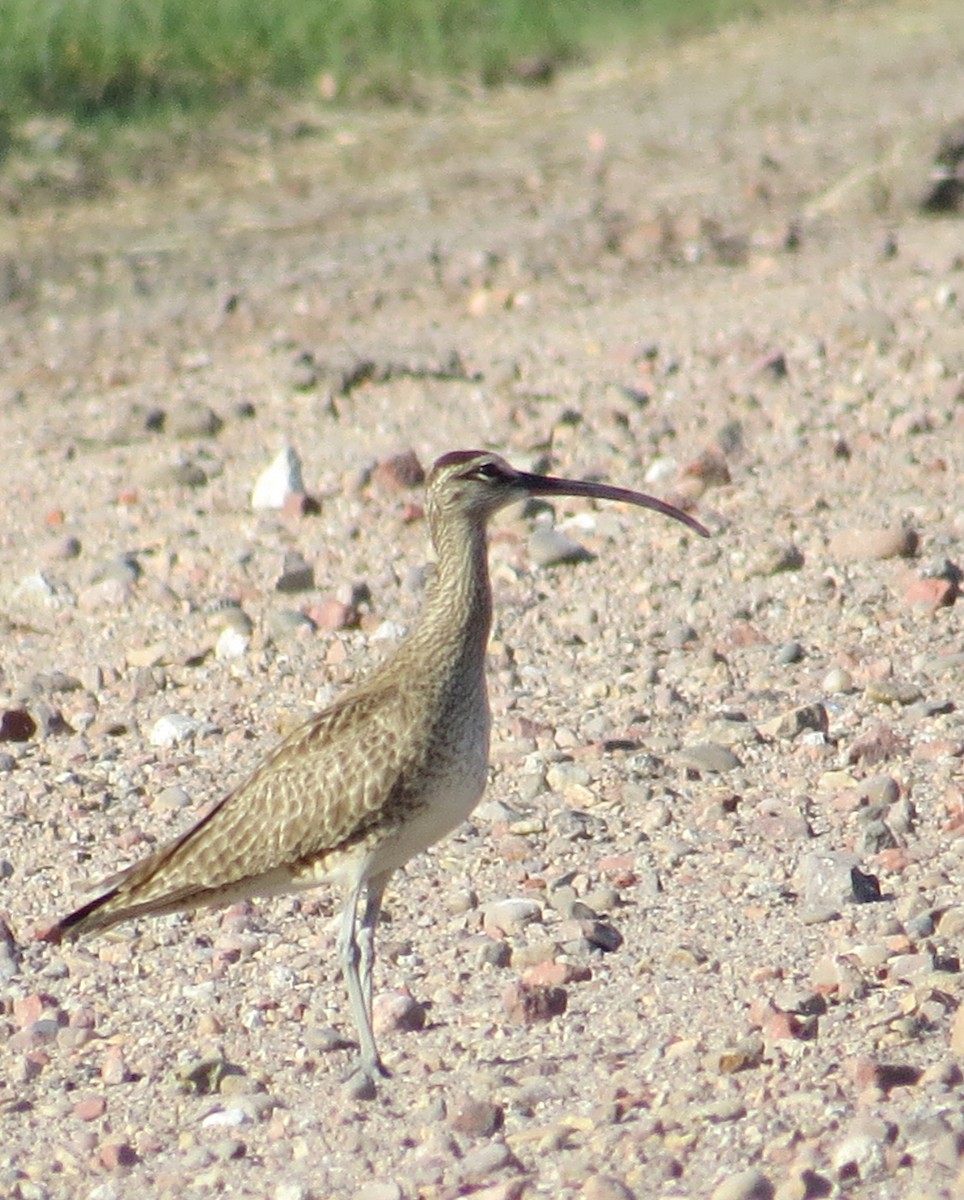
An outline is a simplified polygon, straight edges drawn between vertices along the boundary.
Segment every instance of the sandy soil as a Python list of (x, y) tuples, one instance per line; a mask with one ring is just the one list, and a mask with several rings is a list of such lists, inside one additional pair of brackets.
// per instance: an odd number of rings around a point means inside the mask
[[(957, 593), (964, 556), (964, 224), (918, 212), (940, 130), (962, 112), (964, 9), (957, 1), (827, 7), (566, 74), (549, 87), (433, 104), (424, 113), (346, 113), (306, 104), (225, 145), (206, 167), (84, 201), (29, 207), (1, 222), (0, 423), (7, 454), (0, 539), (2, 844), (0, 848), (0, 1194), (23, 1198), (238, 1196), (364, 1200), (676, 1197), (951, 1197), (964, 1189), (961, 831), (964, 826), (964, 646)], [(684, 499), (715, 534), (706, 545), (651, 514), (577, 503), (556, 506), (556, 521), (592, 559), (545, 567), (534, 519), (514, 512), (495, 528), (491, 555), (497, 611), (489, 671), (496, 726), (490, 787), (473, 821), (400, 874), (388, 898), (377, 976), (380, 1043), (394, 1078), (371, 1103), (344, 1094), (351, 1028), (334, 954), (334, 894), (146, 922), (61, 950), (33, 939), (35, 927), (75, 905), (83, 889), (167, 839), (255, 766), (284, 730), (385, 654), (419, 609), (427, 547), (419, 496), (371, 465), (410, 448), (426, 466), (442, 451), (471, 446)], [(284, 443), (296, 448), (319, 514), (257, 515), (249, 505), (252, 483)], [(564, 990), (565, 1012), (525, 1024), (519, 982)], [(277, 590), (291, 552), (314, 570), (307, 591)], [(157, 721), (174, 714), (177, 739), (159, 742)]]

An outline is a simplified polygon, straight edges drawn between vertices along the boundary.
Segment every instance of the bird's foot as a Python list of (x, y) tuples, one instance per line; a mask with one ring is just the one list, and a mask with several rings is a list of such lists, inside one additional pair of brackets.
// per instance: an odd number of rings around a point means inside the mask
[(344, 1088), (349, 1098), (355, 1100), (370, 1100), (375, 1098), (377, 1091), (376, 1079), (381, 1078), (390, 1078), (390, 1073), (379, 1058), (372, 1063), (360, 1062), (344, 1082)]

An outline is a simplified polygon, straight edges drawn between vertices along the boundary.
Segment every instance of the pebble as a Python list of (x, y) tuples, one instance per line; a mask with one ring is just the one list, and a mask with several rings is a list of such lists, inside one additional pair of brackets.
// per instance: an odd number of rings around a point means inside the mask
[(565, 989), (561, 987), (526, 984), (520, 980), (510, 985), (503, 995), (503, 1004), (508, 1020), (514, 1024), (528, 1025), (549, 1020), (566, 1012), (567, 1005), (567, 994)]
[(728, 747), (712, 742), (704, 742), (684, 747), (674, 755), (677, 764), (687, 770), (711, 773), (725, 773), (740, 767), (742, 762)]
[(798, 571), (803, 568), (805, 561), (804, 555), (800, 548), (793, 543), (771, 547), (765, 552), (756, 573), (766, 576)]
[(288, 609), (270, 609), (266, 618), (268, 632), (271, 638), (279, 641), (291, 636), (309, 633), (315, 629), (314, 623), (307, 615), (296, 610)]
[(510, 898), (488, 903), (483, 909), (483, 928), (490, 937), (505, 937), (520, 933), (530, 924), (542, 921), (542, 907), (538, 902), (527, 898)]
[(301, 463), (297, 453), (292, 447), (288, 446), (282, 450), (265, 470), (258, 476), (251, 493), (251, 507), (256, 511), (283, 509), (289, 495), (306, 492), (303, 480)]
[(940, 578), (916, 578), (907, 583), (903, 592), (904, 601), (914, 609), (926, 614), (935, 612), (941, 608), (952, 606), (960, 594), (960, 587), (956, 581)]
[(493, 1141), (471, 1148), (462, 1159), (460, 1175), (468, 1182), (480, 1182), (497, 1173), (508, 1169), (521, 1170), (521, 1165), (507, 1145), (500, 1141)]
[(631, 1189), (623, 1181), (612, 1175), (593, 1175), (582, 1185), (581, 1194), (584, 1200), (637, 1200), (636, 1193)]
[(502, 1106), (490, 1100), (465, 1095), (461, 1095), (449, 1102), (447, 1118), (449, 1126), (455, 1131), (473, 1137), (490, 1137), (503, 1126), (504, 1114)]
[(795, 708), (759, 724), (757, 729), (766, 737), (783, 740), (791, 740), (808, 730), (826, 734), (829, 728), (829, 718), (825, 708), (820, 702)]
[(585, 547), (554, 526), (540, 522), (535, 528), (528, 539), (528, 549), (530, 557), (537, 566), (545, 568), (557, 565), (585, 561), (593, 557)]
[[(404, 1200), (404, 1194), (400, 1185), (393, 1181), (372, 1181), (365, 1184), (353, 1194), (352, 1200)], [(283, 1200), (279, 1196), (275, 1200)]]
[(251, 639), (249, 635), (229, 626), (223, 629), (220, 633), (215, 644), (215, 657), (220, 661), (230, 661), (238, 659), (244, 656), (250, 647)]
[(398, 1031), (413, 1032), (424, 1028), (426, 1021), (426, 1009), (405, 988), (380, 993), (374, 1000), (372, 1011), (372, 1024), (376, 1035)]
[(372, 481), (392, 492), (420, 487), (425, 481), (425, 472), (414, 450), (409, 449), (378, 461), (372, 473)]
[(854, 685), (850, 672), (843, 668), (836, 667), (829, 670), (822, 680), (822, 690), (830, 694), (848, 694), (854, 690)]
[(207, 484), (209, 477), (204, 468), (192, 461), (182, 461), (151, 467), (139, 473), (139, 480), (145, 487), (159, 489), (171, 487), (181, 487), (198, 488)]
[(45, 559), (52, 562), (61, 561), (68, 561), (79, 557), (82, 551), (82, 543), (78, 537), (71, 535), (66, 535), (56, 539), (44, 547), (43, 554)]
[(220, 432), (224, 424), (222, 418), (211, 408), (202, 404), (192, 403), (179, 406), (164, 415), (163, 424), (164, 432), (175, 438), (213, 438)]
[(282, 571), (275, 583), (275, 590), (282, 593), (288, 594), (312, 589), (315, 585), (313, 568), (300, 553), (294, 550), (290, 550), (285, 553)]
[(827, 919), (842, 908), (857, 902), (879, 897), (879, 886), (874, 898), (871, 894), (874, 886), (869, 882), (874, 876), (867, 876), (860, 870), (858, 857), (838, 851), (818, 851), (802, 855), (795, 877), (806, 919), (812, 921)]
[(775, 662), (779, 665), (789, 665), (801, 661), (805, 656), (805, 650), (801, 643), (796, 641), (792, 641), (779, 646), (774, 656)]
[(191, 741), (196, 736), (202, 725), (201, 721), (185, 714), (171, 713), (161, 717), (152, 726), (149, 736), (150, 744), (157, 747), (165, 748)]
[(898, 706), (904, 706), (912, 704), (922, 698), (923, 692), (917, 685), (904, 683), (890, 679), (870, 680), (864, 690), (864, 695), (868, 700), (883, 704)]
[(774, 1187), (769, 1178), (757, 1168), (751, 1168), (728, 1177), (715, 1187), (711, 1195), (711, 1200), (773, 1200), (775, 1193)]
[(919, 539), (915, 531), (905, 527), (866, 529), (843, 529), (831, 537), (828, 548), (832, 558), (845, 561), (864, 561), (883, 560), (895, 557), (912, 557), (917, 550)]
[(25, 708), (4, 709), (0, 714), (0, 742), (10, 742), (15, 743), (26, 742), (36, 734), (37, 730), (36, 723), (31, 715)]

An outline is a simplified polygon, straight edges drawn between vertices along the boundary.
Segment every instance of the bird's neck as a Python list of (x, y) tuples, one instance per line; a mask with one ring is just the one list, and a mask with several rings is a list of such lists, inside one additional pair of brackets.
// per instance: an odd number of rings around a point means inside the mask
[(491, 594), (488, 575), (486, 530), (483, 522), (457, 518), (432, 529), (433, 540), (437, 554), (437, 564), (421, 619), (414, 635), (418, 641), (428, 643), (435, 661), (442, 661), (459, 673), (483, 670), (492, 616)]

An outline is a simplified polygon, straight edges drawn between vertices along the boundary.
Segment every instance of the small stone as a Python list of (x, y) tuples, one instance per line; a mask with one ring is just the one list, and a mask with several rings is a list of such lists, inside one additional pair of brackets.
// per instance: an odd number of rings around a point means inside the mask
[(504, 937), (519, 933), (528, 925), (542, 920), (542, 908), (538, 902), (527, 898), (511, 898), (487, 904), (483, 909), (483, 926), (487, 934), (492, 937)]
[(564, 1013), (567, 1006), (567, 993), (562, 987), (546, 987), (531, 985), (518, 981), (509, 986), (503, 997), (503, 1003), (508, 1019), (514, 1024), (527, 1025), (549, 1020)]
[(79, 592), (77, 598), (77, 605), (80, 610), (86, 612), (97, 612), (104, 609), (121, 607), (131, 597), (132, 591), (131, 586), (115, 578), (109, 578), (90, 585)]
[(806, 853), (801, 859), (795, 877), (802, 899), (804, 910), (812, 916), (826, 914), (825, 919), (848, 904), (869, 902), (880, 899), (880, 890), (876, 878), (861, 871), (856, 856), (834, 851)]
[(57, 539), (46, 546), (43, 551), (45, 559), (52, 562), (61, 561), (68, 561), (79, 557), (82, 551), (82, 545), (79, 538), (71, 534)]
[(404, 1200), (404, 1193), (400, 1185), (394, 1181), (372, 1181), (365, 1184), (352, 1194), (352, 1200)]
[(279, 640), (295, 635), (307, 634), (315, 629), (314, 622), (305, 614), (295, 610), (287, 609), (271, 609), (267, 616), (267, 623), (268, 631), (272, 639)]
[(223, 427), (224, 422), (209, 406), (193, 403), (178, 407), (169, 413), (165, 414), (163, 423), (165, 432), (176, 438), (208, 438), (215, 437)]
[(935, 612), (940, 608), (953, 606), (960, 592), (959, 586), (955, 581), (942, 578), (918, 578), (912, 580), (905, 586), (903, 594), (905, 602), (913, 608), (926, 613)]
[(881, 560), (897, 557), (912, 557), (916, 552), (920, 540), (914, 530), (902, 527), (892, 527), (883, 529), (849, 529), (840, 531), (831, 538), (828, 549), (834, 559), (846, 561), (866, 561)]
[(473, 1137), (491, 1137), (503, 1124), (504, 1115), (502, 1107), (494, 1102), (469, 1096), (459, 1096), (448, 1105), (448, 1124), (455, 1131)]
[(425, 472), (414, 450), (409, 449), (381, 460), (376, 465), (372, 474), (372, 480), (379, 486), (391, 491), (399, 491), (419, 487), (425, 482)]
[(149, 737), (150, 744), (159, 747), (169, 747), (187, 742), (194, 738), (201, 727), (201, 723), (198, 719), (182, 714), (171, 713), (159, 718), (152, 727)]
[(775, 655), (775, 660), (778, 665), (789, 665), (801, 661), (805, 656), (805, 651), (803, 646), (799, 642), (794, 641), (785, 643), (778, 648)]
[(0, 742), (4, 741), (16, 743), (26, 742), (37, 733), (37, 727), (33, 718), (26, 709), (18, 708), (16, 709), (7, 709), (0, 713)]
[(237, 629), (230, 627), (226, 627), (221, 631), (215, 644), (215, 657), (220, 661), (230, 661), (238, 659), (244, 656), (250, 647), (250, 637)]
[(318, 629), (333, 631), (352, 628), (358, 625), (359, 617), (357, 609), (349, 603), (333, 598), (329, 598), (317, 604), (312, 604), (308, 610), (308, 614)]
[(537, 566), (545, 568), (561, 564), (585, 561), (593, 557), (585, 547), (554, 526), (540, 523), (529, 536), (528, 547), (530, 558)]
[(581, 1189), (581, 1194), (584, 1200), (637, 1200), (637, 1194), (621, 1180), (611, 1175), (594, 1175), (585, 1181)]
[(208, 474), (199, 464), (189, 461), (165, 464), (155, 468), (144, 475), (143, 481), (145, 485), (153, 488), (182, 487), (196, 488), (204, 486), (208, 481)]
[(766, 737), (784, 740), (792, 740), (806, 731), (813, 731), (825, 734), (829, 728), (828, 713), (822, 704), (816, 703), (793, 709), (758, 725), (759, 732)]
[(890, 679), (871, 680), (865, 688), (864, 694), (867, 699), (878, 703), (899, 706), (906, 706), (912, 704), (921, 698), (923, 694), (922, 690), (916, 685), (904, 683)]
[(802, 570), (805, 561), (803, 553), (794, 543), (770, 548), (762, 561), (759, 573), (768, 576)]
[(775, 1193), (773, 1185), (765, 1174), (756, 1168), (752, 1168), (730, 1176), (717, 1185), (711, 1194), (711, 1200), (773, 1200)]
[(372, 1021), (374, 1031), (379, 1034), (401, 1031), (411, 1032), (423, 1029), (426, 1021), (426, 1010), (405, 988), (378, 994), (373, 1004)]
[(138, 1156), (135, 1150), (128, 1142), (111, 1142), (101, 1145), (98, 1156), (101, 1164), (107, 1171), (114, 1171), (122, 1168), (134, 1166), (138, 1161)]
[(905, 739), (889, 726), (878, 725), (854, 739), (847, 752), (847, 761), (852, 764), (860, 762), (868, 764), (876, 764), (904, 752), (907, 744)]
[(712, 742), (704, 742), (685, 747), (675, 754), (676, 762), (686, 770), (711, 773), (725, 773), (740, 767), (742, 762), (729, 748)]
[(301, 554), (294, 550), (290, 550), (285, 553), (282, 572), (275, 584), (275, 591), (287, 594), (303, 591), (310, 590), (314, 587), (314, 570)]
[(465, 1155), (461, 1164), (461, 1174), (467, 1182), (480, 1182), (501, 1171), (509, 1169), (520, 1170), (521, 1165), (507, 1145), (500, 1141), (492, 1141), (470, 1149)]
[(847, 694), (853, 691), (853, 681), (849, 671), (843, 668), (836, 667), (831, 669), (824, 677), (822, 683), (822, 689), (830, 694)]
[(77, 1119), (87, 1122), (95, 1120), (103, 1115), (107, 1107), (106, 1099), (102, 1096), (93, 1095), (84, 1098), (73, 1105), (72, 1113)]
[(294, 493), (305, 493), (300, 459), (294, 449), (289, 446), (284, 448), (258, 478), (251, 493), (251, 506), (255, 510), (283, 509), (288, 496)]

